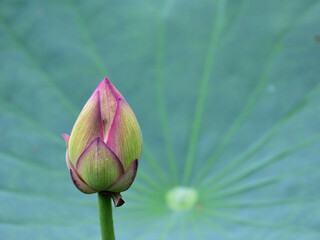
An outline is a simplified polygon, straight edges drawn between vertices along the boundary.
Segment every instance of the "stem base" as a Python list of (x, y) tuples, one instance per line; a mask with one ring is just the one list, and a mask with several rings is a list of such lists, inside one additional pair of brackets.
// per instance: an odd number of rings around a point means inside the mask
[(101, 233), (102, 240), (115, 240), (114, 231), (112, 209), (111, 197), (107, 194), (103, 193), (98, 193), (98, 194), (99, 216)]

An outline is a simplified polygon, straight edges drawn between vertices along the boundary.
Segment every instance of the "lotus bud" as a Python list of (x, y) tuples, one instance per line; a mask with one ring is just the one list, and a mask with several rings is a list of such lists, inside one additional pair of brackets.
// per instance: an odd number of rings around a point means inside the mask
[(132, 110), (124, 98), (110, 82), (106, 77), (96, 89), (83, 108), (74, 125), (70, 136), (63, 134), (67, 147), (66, 156), (66, 160), (73, 183), (81, 192), (88, 194), (99, 192), (109, 194), (112, 198), (116, 207), (121, 206), (124, 202), (122, 199), (120, 192), (126, 191), (130, 187), (134, 180), (138, 169), (138, 159), (140, 158), (142, 150), (142, 134), (137, 120)]

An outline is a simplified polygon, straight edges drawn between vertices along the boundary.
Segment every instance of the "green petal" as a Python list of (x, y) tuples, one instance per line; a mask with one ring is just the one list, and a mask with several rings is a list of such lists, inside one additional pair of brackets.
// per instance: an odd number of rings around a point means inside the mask
[(124, 173), (123, 167), (121, 163), (117, 157), (108, 147), (101, 138), (95, 138), (89, 145), (81, 155), (78, 160), (76, 164), (76, 170), (79, 175), (89, 186), (100, 191), (104, 190)]
[(68, 170), (70, 171), (70, 175), (72, 180), (74, 184), (78, 189), (79, 190), (84, 193), (89, 194), (95, 193), (98, 191), (92, 188), (82, 181), (72, 169)]
[(138, 160), (135, 160), (124, 174), (111, 185), (107, 188), (108, 193), (109, 192), (113, 192), (118, 193), (116, 192), (121, 192), (125, 191), (130, 187), (134, 180), (137, 172), (138, 166)]
[(116, 112), (110, 129), (108, 137), (107, 144), (110, 148), (119, 158), (125, 170), (129, 167), (134, 160), (140, 158), (142, 150), (142, 144), (143, 142), (141, 130), (137, 120), (132, 110), (125, 100), (120, 98), (118, 101), (117, 111)]
[(101, 118), (100, 105), (99, 91), (95, 91), (91, 97), (87, 102), (80, 114), (72, 130), (68, 145), (70, 157), (71, 162), (75, 165), (77, 160), (80, 155), (92, 140), (98, 137), (103, 137), (103, 127)]
[(73, 165), (70, 161), (68, 150), (66, 152), (66, 158), (67, 166), (68, 166), (71, 178), (75, 186), (82, 192), (87, 194), (96, 193), (97, 191), (89, 186), (81, 179), (80, 178), (77, 173)]

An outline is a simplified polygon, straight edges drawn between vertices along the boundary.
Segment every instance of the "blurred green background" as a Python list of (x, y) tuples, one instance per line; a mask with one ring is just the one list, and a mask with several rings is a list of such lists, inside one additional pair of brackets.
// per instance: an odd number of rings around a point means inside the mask
[(315, 240), (320, 238), (320, 163), (319, 159), (320, 147), (320, 0), (206, 0), (190, 1), (174, 0), (62, 1), (39, 1), (0, 0), (0, 239), (8, 240), (19, 239), (49, 240), (64, 239), (91, 240), (100, 238), (96, 195), (83, 195), (72, 185), (65, 162), (65, 144), (60, 134), (70, 132), (78, 114), (93, 91), (106, 75), (128, 101), (137, 116), (144, 135), (144, 150), (136, 180), (132, 188), (123, 194), (126, 204), (114, 210), (116, 239), (171, 239), (298, 240)]

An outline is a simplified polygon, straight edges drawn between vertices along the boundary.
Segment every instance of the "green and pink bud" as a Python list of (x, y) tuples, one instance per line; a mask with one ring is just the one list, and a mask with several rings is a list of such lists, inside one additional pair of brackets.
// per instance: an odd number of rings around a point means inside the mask
[(136, 118), (132, 110), (124, 98), (110, 82), (106, 77), (96, 89), (85, 105), (74, 125), (70, 136), (63, 134), (65, 140), (67, 145), (66, 160), (73, 183), (82, 192), (88, 194), (99, 192), (103, 192), (111, 196), (116, 207), (121, 206), (124, 202), (121, 197), (120, 192), (126, 191), (130, 187), (134, 180), (137, 172), (138, 164), (138, 160), (141, 156), (143, 139), (140, 127)]

